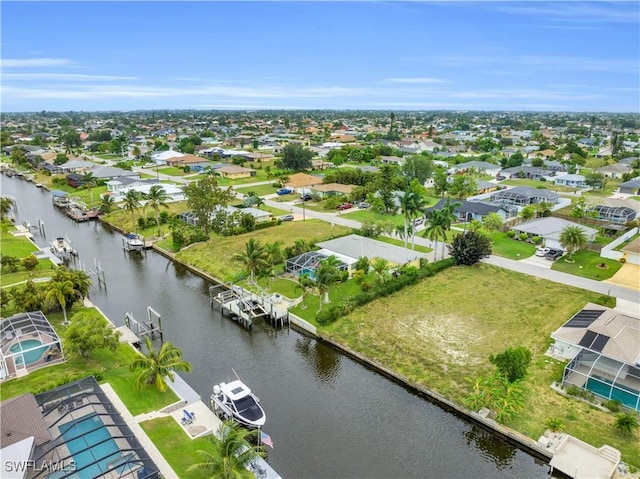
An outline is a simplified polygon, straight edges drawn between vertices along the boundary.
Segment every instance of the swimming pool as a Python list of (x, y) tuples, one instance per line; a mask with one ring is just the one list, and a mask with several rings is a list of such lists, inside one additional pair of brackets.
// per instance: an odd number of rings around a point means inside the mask
[[(121, 451), (100, 418), (96, 413), (92, 413), (58, 427), (65, 441), (66, 446), (74, 460), (77, 474), (73, 476), (82, 479), (91, 479), (104, 473), (114, 466), (123, 462)], [(127, 466), (118, 467), (119, 473)]]
[(10, 353), (18, 353), (23, 352), (22, 357), (18, 354), (16, 357), (16, 364), (23, 364), (23, 359), (27, 366), (40, 360), (44, 353), (48, 350), (49, 346), (43, 345), (41, 341), (36, 339), (28, 339), (19, 342), (10, 347)]
[(620, 401), (624, 405), (633, 409), (637, 409), (638, 405), (638, 397), (640, 396), (640, 392), (634, 390), (623, 385), (619, 385), (615, 387), (612, 386), (611, 382), (605, 379), (594, 377), (590, 377), (585, 386), (589, 390), (593, 393), (608, 399), (611, 392), (611, 399)]

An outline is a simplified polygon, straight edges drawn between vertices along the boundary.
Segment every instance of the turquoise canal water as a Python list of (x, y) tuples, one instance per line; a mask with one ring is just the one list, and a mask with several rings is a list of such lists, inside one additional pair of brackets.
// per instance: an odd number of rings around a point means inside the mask
[(258, 322), (250, 332), (210, 309), (208, 293), (209, 283), (151, 250), (147, 255), (131, 255), (122, 249), (122, 235), (94, 222), (76, 224), (52, 206), (49, 194), (22, 180), (7, 178), (1, 175), (2, 192), (17, 198), (19, 220), (37, 224), (39, 217), (45, 224), (46, 237), (35, 236), (36, 243), (45, 247), (55, 236), (68, 236), (79, 254), (76, 266), (85, 264), (87, 270), (93, 269), (94, 258), (104, 267), (107, 286), (99, 286), (95, 280), (89, 298), (119, 326), (124, 323), (124, 312), (131, 312), (137, 320), (147, 320), (146, 307), (150, 306), (161, 314), (165, 338), (183, 350), (184, 358), (193, 364), (193, 373), (181, 374), (207, 404), (214, 384), (235, 378), (233, 369), (259, 398), (266, 413), (265, 431), (273, 440), (274, 448), (269, 450), (269, 463), (285, 478), (341, 479), (448, 478), (534, 479), (547, 477), (548, 466), (492, 433), (434, 404), (320, 341), (286, 328), (277, 330)]

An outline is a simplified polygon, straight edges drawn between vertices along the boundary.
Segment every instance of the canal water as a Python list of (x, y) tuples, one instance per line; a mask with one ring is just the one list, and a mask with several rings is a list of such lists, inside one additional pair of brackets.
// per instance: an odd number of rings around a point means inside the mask
[(46, 238), (35, 234), (35, 241), (43, 247), (57, 236), (67, 236), (89, 271), (98, 260), (105, 272), (106, 286), (92, 285), (90, 299), (117, 325), (124, 325), (124, 312), (130, 312), (138, 319), (145, 318), (148, 305), (161, 314), (165, 337), (183, 350), (185, 358), (194, 365), (193, 372), (182, 376), (207, 402), (213, 384), (234, 377), (232, 369), (260, 398), (267, 415), (265, 430), (273, 438), (274, 448), (269, 450), (269, 461), (284, 478), (546, 478), (548, 467), (489, 432), (441, 408), (324, 344), (287, 328), (278, 330), (259, 323), (249, 332), (210, 309), (207, 282), (151, 250), (146, 256), (130, 255), (122, 250), (122, 236), (97, 222), (77, 224), (52, 205), (49, 193), (25, 181), (1, 175), (1, 194), (15, 197), (18, 208), (18, 222), (44, 222)]

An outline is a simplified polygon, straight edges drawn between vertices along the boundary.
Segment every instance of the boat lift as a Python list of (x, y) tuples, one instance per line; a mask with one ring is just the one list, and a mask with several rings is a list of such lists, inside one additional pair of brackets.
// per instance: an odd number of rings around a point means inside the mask
[(219, 284), (210, 286), (209, 290), (210, 302), (212, 308), (217, 307), (221, 311), (222, 315), (228, 315), (247, 329), (251, 329), (255, 320), (263, 318), (275, 326), (282, 326), (286, 321), (288, 324), (288, 312), (275, 308), (273, 303), (268, 296), (253, 293), (231, 283), (227, 284)]
[[(139, 321), (134, 318), (133, 314), (129, 312), (125, 312), (124, 317), (125, 324), (138, 338), (142, 338), (148, 336), (154, 340), (156, 334), (158, 334), (161, 342), (163, 342), (163, 334), (161, 320), (161, 315), (154, 310), (151, 306), (147, 306), (147, 322)], [(139, 342), (136, 347), (140, 347)]]

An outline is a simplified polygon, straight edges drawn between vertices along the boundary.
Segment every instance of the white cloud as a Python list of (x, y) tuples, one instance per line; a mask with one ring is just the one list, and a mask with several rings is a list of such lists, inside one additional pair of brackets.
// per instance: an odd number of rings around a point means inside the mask
[(127, 80), (136, 80), (137, 77), (104, 75), (78, 74), (56, 73), (17, 73), (10, 72), (2, 74), (2, 80), (17, 80), (26, 81), (39, 80), (62, 81), (104, 81)]
[(58, 58), (30, 58), (28, 59), (1, 59), (0, 66), (3, 68), (34, 68), (43, 67), (66, 66), (74, 65), (74, 62), (68, 59)]
[(621, 7), (626, 2), (619, 2), (607, 4), (603, 2), (561, 2), (557, 1), (552, 3), (521, 2), (517, 4), (502, 4), (496, 8), (502, 12), (519, 15), (532, 16), (539, 16), (551, 21), (575, 23), (601, 23), (605, 22), (622, 23), (638, 23), (638, 17), (637, 2), (627, 2), (627, 6)]

